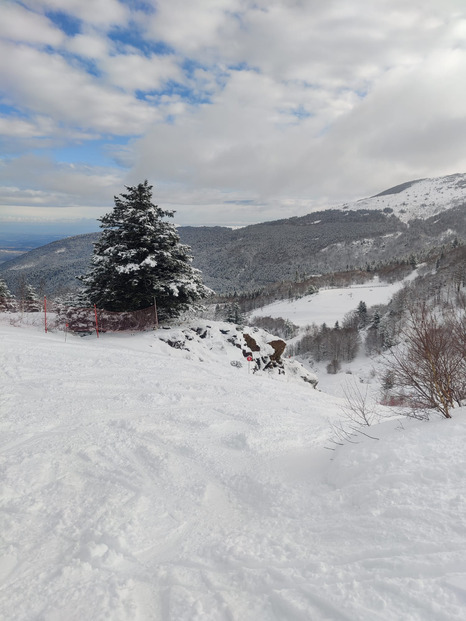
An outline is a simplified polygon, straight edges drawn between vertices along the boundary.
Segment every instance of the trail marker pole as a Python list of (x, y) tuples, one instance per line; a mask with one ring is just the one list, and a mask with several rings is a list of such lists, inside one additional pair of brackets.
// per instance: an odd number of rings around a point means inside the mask
[(46, 297), (44, 294), (44, 317), (45, 333), (47, 333), (47, 306)]
[(97, 338), (99, 338), (98, 321), (96, 305), (95, 303), (94, 305), (95, 320), (96, 330)]
[(252, 356), (248, 356), (247, 358), (248, 364), (248, 375), (250, 372), (250, 362), (253, 361), (253, 357)]

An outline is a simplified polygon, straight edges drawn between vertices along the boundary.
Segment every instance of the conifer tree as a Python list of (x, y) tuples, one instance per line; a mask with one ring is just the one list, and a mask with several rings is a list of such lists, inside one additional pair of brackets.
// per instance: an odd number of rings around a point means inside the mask
[(357, 312), (359, 319), (359, 324), (361, 328), (365, 327), (367, 323), (367, 306), (365, 302), (361, 300), (358, 305)]
[(14, 297), (11, 293), (5, 281), (0, 278), (0, 311), (15, 310), (15, 301)]
[(41, 310), (42, 306), (40, 302), (39, 298), (35, 290), (31, 284), (25, 283), (24, 290), (21, 301), (22, 306), (24, 311), (31, 312), (37, 312)]
[(239, 302), (235, 302), (230, 304), (227, 310), (227, 314), (226, 321), (232, 323), (239, 325), (245, 320), (241, 312), (241, 309), (238, 303)]
[(174, 212), (163, 210), (152, 202), (152, 186), (146, 181), (134, 187), (126, 186), (127, 191), (114, 199), (115, 205), (113, 211), (100, 218), (102, 233), (99, 240), (95, 245), (90, 271), (87, 275), (78, 277), (84, 284), (84, 292), (92, 303), (103, 309), (111, 311), (129, 311), (142, 309), (153, 305), (155, 298), (160, 319), (175, 317), (209, 294), (210, 290), (202, 284), (200, 271), (192, 267), (189, 247), (180, 243), (180, 239), (174, 225), (164, 220), (165, 217), (173, 217)]
[(6, 283), (3, 279), (0, 278), (0, 298), (11, 298), (11, 292), (10, 292)]

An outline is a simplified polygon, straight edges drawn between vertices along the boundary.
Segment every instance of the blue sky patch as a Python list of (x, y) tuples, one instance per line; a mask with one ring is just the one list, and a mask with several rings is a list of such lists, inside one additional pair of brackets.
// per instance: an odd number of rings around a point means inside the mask
[(0, 102), (0, 115), (6, 115), (4, 116), (14, 117), (29, 118), (29, 115), (28, 115), (20, 110), (15, 106), (8, 104)]
[(112, 155), (112, 148), (108, 147), (126, 146), (130, 139), (125, 137), (123, 138), (110, 138), (106, 137), (98, 140), (87, 141), (80, 144), (71, 145), (49, 149), (37, 150), (37, 154), (43, 156), (48, 156), (59, 163), (72, 163), (79, 165), (114, 167), (123, 168)]
[(47, 18), (51, 20), (54, 24), (69, 36), (73, 36), (81, 32), (81, 20), (61, 11), (46, 11), (45, 14)]
[(113, 41), (115, 44), (123, 46), (131, 46), (137, 49), (147, 57), (150, 57), (154, 55), (169, 55), (174, 53), (173, 49), (165, 43), (161, 41), (148, 41), (143, 38), (143, 33), (136, 29), (136, 26), (131, 28), (113, 28), (108, 34), (109, 39)]

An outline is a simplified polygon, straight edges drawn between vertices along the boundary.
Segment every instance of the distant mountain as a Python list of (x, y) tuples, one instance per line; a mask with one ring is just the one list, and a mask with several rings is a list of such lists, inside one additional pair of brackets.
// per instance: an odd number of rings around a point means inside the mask
[(420, 179), (401, 184), (380, 193), (373, 197), (342, 205), (341, 209), (352, 209), (389, 210), (401, 220), (406, 223), (416, 219), (428, 219), (451, 208), (464, 206), (466, 197), (466, 174), (455, 174), (447, 176), (429, 179)]
[(21, 279), (24, 278), (42, 294), (54, 294), (76, 288), (78, 284), (76, 276), (87, 271), (93, 248), (93, 243), (99, 238), (99, 233), (91, 233), (66, 238), (53, 242), (32, 250), (0, 265), (0, 276), (5, 279), (11, 291), (14, 292), (18, 289)]
[[(195, 264), (203, 273), (205, 283), (218, 292), (238, 291), (252, 289), (281, 280), (289, 280), (306, 275), (362, 267), (423, 251), (429, 248), (450, 243), (456, 238), (466, 239), (466, 173), (433, 179), (425, 179), (408, 182), (387, 190), (373, 197), (303, 216), (262, 223), (234, 230), (223, 227), (182, 227), (178, 229), (182, 242), (191, 246)], [(99, 236), (95, 233), (68, 238), (46, 245), (0, 265), (0, 275), (4, 277), (12, 291), (17, 287), (21, 276), (51, 294), (77, 285), (76, 275), (87, 272), (94, 243)]]

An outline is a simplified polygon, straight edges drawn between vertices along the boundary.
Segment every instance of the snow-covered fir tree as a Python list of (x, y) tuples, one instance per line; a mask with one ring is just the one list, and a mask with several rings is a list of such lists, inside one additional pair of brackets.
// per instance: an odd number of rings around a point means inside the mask
[(146, 181), (134, 187), (126, 186), (127, 192), (114, 198), (115, 204), (113, 211), (100, 218), (102, 234), (95, 246), (89, 273), (78, 278), (84, 283), (84, 292), (95, 305), (109, 311), (129, 311), (142, 309), (153, 305), (156, 299), (160, 319), (175, 317), (209, 294), (210, 290), (202, 284), (200, 271), (192, 267), (190, 247), (182, 244), (174, 225), (164, 220), (165, 217), (173, 217), (174, 212), (165, 210), (152, 203), (152, 186)]
[(11, 292), (10, 292), (6, 283), (3, 279), (0, 278), (0, 298), (6, 298), (11, 297)]
[(233, 323), (238, 325), (244, 322), (244, 317), (239, 306), (238, 302), (234, 302), (228, 306), (227, 311), (226, 322)]
[(11, 293), (5, 281), (0, 278), (0, 310), (5, 311), (10, 310), (15, 310), (16, 305), (14, 296)]
[(33, 286), (26, 282), (22, 294), (20, 303), (23, 310), (27, 312), (37, 312), (42, 309), (42, 305), (40, 301), (37, 293)]

